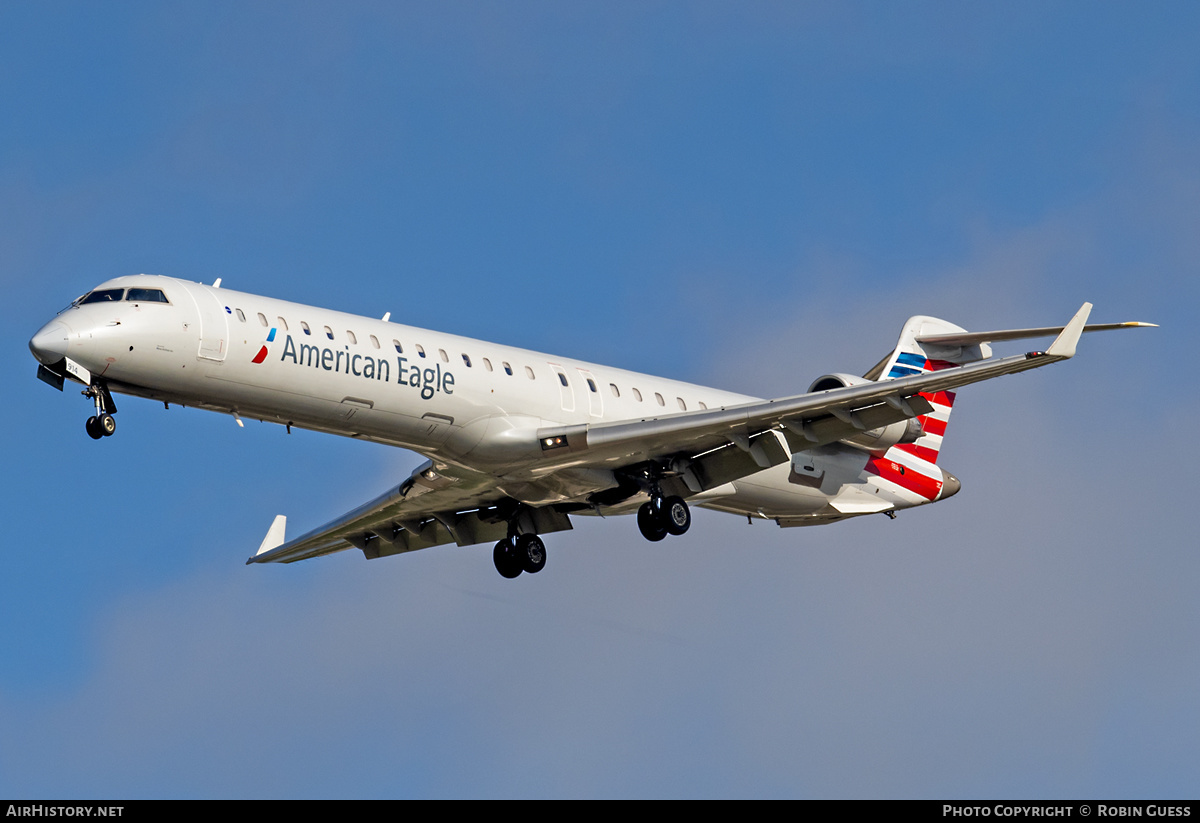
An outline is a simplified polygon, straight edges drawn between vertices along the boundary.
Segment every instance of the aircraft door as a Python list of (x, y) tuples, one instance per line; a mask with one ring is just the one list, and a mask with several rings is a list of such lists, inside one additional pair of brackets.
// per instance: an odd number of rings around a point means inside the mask
[(197, 308), (199, 323), (199, 344), (197, 354), (198, 359), (204, 359), (220, 362), (224, 362), (228, 349), (228, 321), (226, 309), (213, 291), (202, 286), (186, 284), (188, 292)]
[(583, 369), (577, 369), (581, 381), (581, 389), (586, 395), (588, 399), (589, 415), (593, 417), (601, 417), (603, 413), (603, 401), (599, 386), (594, 377), (590, 372)]
[(548, 363), (559, 385), (562, 410), (566, 412), (573, 412), (575, 408), (575, 400), (573, 390), (570, 384), (566, 371), (560, 366), (553, 363)]

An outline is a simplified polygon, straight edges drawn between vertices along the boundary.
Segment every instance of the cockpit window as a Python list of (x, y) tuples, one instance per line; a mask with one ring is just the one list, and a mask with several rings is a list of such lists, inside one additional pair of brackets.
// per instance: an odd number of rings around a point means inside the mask
[(162, 290), (158, 289), (140, 288), (128, 288), (124, 301), (131, 302), (154, 302), (167, 303), (169, 302)]
[(93, 303), (121, 301), (125, 290), (123, 289), (105, 289), (91, 292), (80, 299), (79, 304), (81, 305)]

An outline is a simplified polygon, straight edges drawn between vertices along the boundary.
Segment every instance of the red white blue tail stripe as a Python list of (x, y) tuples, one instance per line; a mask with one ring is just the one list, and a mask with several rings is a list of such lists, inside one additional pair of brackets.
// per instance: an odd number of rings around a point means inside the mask
[[(893, 446), (881, 457), (871, 456), (863, 470), (866, 474), (874, 476), (874, 482), (884, 489), (915, 504), (935, 500), (940, 495), (943, 485), (943, 474), (937, 463), (949, 417), (954, 403), (955, 392), (943, 391), (919, 394), (934, 407), (931, 412), (918, 418), (923, 432), (914, 442)], [(884, 379), (892, 379), (957, 367), (955, 363), (927, 358), (923, 353), (900, 351)]]

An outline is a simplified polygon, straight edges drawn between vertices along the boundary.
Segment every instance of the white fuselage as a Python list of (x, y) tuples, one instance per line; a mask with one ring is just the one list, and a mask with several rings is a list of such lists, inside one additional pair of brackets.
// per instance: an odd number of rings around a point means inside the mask
[[(571, 473), (541, 478), (536, 467), (537, 443), (532, 434), (546, 428), (654, 418), (752, 402), (755, 398), (697, 385), (340, 312), (158, 276), (139, 275), (111, 280), (96, 289), (161, 288), (169, 302), (100, 302), (71, 306), (35, 335), (31, 348), (43, 364), (69, 357), (117, 392), (409, 448), (441, 463), (512, 480), (506, 492), (534, 506), (572, 498)], [(868, 452), (836, 444), (696, 496), (694, 502), (722, 510), (772, 518), (819, 515), (850, 484), (897, 509), (931, 501), (863, 472)], [(595, 488), (594, 466), (590, 475), (579, 488)]]

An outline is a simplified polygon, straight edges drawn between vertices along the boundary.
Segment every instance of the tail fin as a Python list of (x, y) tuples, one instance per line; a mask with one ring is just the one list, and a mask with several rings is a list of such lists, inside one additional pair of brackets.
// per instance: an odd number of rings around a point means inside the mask
[[(892, 353), (873, 368), (867, 377), (881, 381), (941, 370), (988, 358), (991, 354), (990, 347), (985, 343), (966, 346), (944, 346), (918, 342), (918, 338), (967, 332), (961, 327), (940, 319), (926, 316), (913, 316), (905, 323), (896, 346)], [(933, 393), (922, 392), (921, 396), (931, 403), (933, 411), (918, 418), (924, 432), (913, 442), (896, 445), (889, 452), (899, 451), (932, 464), (936, 464), (955, 397), (953, 390)]]

